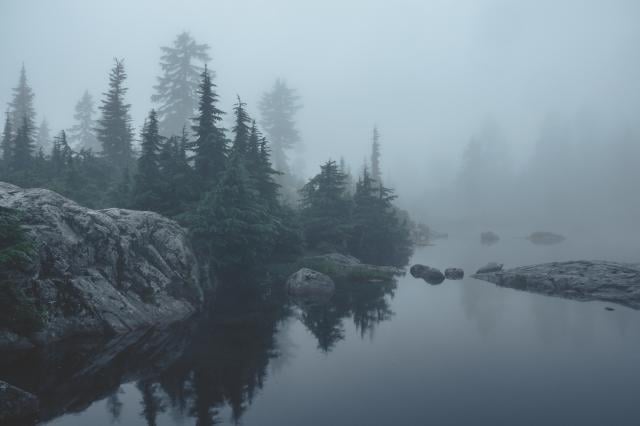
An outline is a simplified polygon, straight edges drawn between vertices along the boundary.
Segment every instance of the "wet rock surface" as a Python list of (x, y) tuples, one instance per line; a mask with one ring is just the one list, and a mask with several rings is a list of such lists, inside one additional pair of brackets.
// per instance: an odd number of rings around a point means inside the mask
[(288, 279), (286, 284), (288, 293), (293, 296), (304, 298), (321, 299), (329, 298), (335, 290), (335, 285), (332, 279), (328, 276), (322, 273), (306, 268), (302, 268), (291, 275)]
[(444, 274), (445, 278), (451, 280), (460, 280), (464, 278), (464, 271), (460, 268), (449, 268), (445, 269)]
[(485, 265), (477, 270), (476, 274), (479, 274), (497, 272), (502, 271), (503, 267), (503, 264), (499, 264), (495, 262), (490, 262)]
[(603, 261), (572, 261), (568, 262), (555, 262), (515, 268), (507, 270), (479, 272), (472, 277), (493, 283), (499, 286), (517, 289), (546, 295), (555, 296), (584, 301), (597, 300), (620, 304), (635, 309), (640, 309), (640, 265)]
[(38, 399), (32, 394), (1, 380), (0, 381), (0, 424), (7, 425), (19, 424), (23, 425), (34, 424), (38, 411)]
[(17, 335), (6, 329), (0, 329), (0, 347), (23, 347), (29, 343), (42, 344), (73, 336), (122, 333), (144, 327), (177, 321), (193, 314), (203, 302), (206, 286), (200, 278), (199, 267), (185, 230), (173, 221), (155, 213), (118, 209), (94, 210), (83, 207), (52, 191), (41, 189), (26, 189), (0, 182), (0, 206), (20, 212), (34, 252), (28, 269), (8, 271), (12, 285), (24, 292), (36, 315), (42, 320), (42, 325), (37, 332), (26, 335)]
[(442, 283), (446, 277), (439, 269), (420, 264), (414, 264), (410, 269), (411, 275), (415, 278), (420, 278), (424, 279), (428, 283), (434, 285)]

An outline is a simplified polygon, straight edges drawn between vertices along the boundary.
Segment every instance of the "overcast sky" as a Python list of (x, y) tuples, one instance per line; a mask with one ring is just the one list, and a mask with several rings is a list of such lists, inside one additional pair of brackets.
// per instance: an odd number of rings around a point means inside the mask
[(72, 125), (73, 106), (86, 88), (98, 99), (107, 86), (107, 76), (115, 57), (125, 58), (134, 123), (138, 128), (152, 105), (149, 100), (159, 69), (160, 46), (170, 44), (177, 33), (188, 29), (197, 41), (209, 43), (223, 109), (228, 111), (238, 93), (255, 113), (260, 94), (271, 86), (276, 77), (283, 77), (300, 92), (304, 106), (298, 119), (306, 148), (307, 173), (315, 172), (318, 162), (343, 155), (357, 168), (368, 153), (371, 128), (377, 122), (382, 136), (383, 174), (405, 194), (449, 180), (455, 175), (463, 147), (488, 118), (501, 125), (517, 159), (526, 158), (544, 117), (551, 113), (569, 117), (586, 111), (604, 120), (637, 124), (640, 110), (640, 1), (634, 0), (334, 0), (312, 1), (290, 0), (224, 0), (190, 1), (128, 0), (91, 1), (81, 0), (0, 0), (0, 104), (6, 105), (17, 82), (20, 66), (24, 62), (34, 92), (38, 118), (46, 117), (54, 132)]

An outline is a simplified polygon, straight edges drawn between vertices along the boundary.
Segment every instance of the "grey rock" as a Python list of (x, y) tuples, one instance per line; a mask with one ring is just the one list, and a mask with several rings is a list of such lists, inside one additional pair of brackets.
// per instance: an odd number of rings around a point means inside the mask
[(0, 380), (0, 424), (29, 424), (33, 422), (37, 416), (38, 410), (38, 399), (32, 394), (14, 386), (6, 382)]
[(287, 280), (286, 284), (289, 294), (299, 297), (306, 298), (327, 298), (331, 296), (335, 290), (335, 285), (332, 279), (328, 276), (322, 273), (306, 268), (302, 268), (291, 275)]
[(537, 231), (539, 232), (534, 232), (527, 237), (527, 238), (531, 243), (541, 245), (549, 245), (556, 244), (560, 243), (565, 240), (564, 236), (550, 232)]
[(485, 245), (491, 245), (497, 243), (500, 239), (500, 237), (495, 233), (491, 231), (485, 231), (487, 232), (482, 232), (480, 236), (481, 243)]
[(377, 281), (390, 281), (397, 275), (401, 274), (402, 270), (396, 267), (365, 264), (355, 257), (338, 253), (331, 253), (321, 255), (305, 257), (300, 262), (300, 266), (315, 270), (323, 273), (335, 280), (345, 280), (376, 282)]
[(445, 269), (444, 274), (445, 278), (451, 280), (459, 280), (464, 278), (464, 271), (460, 268), (449, 268)]
[(440, 270), (425, 265), (419, 264), (414, 264), (410, 269), (411, 275), (415, 278), (421, 278), (430, 284), (439, 284), (443, 282), (445, 278), (444, 274)]
[(501, 271), (503, 268), (503, 264), (499, 264), (495, 262), (489, 262), (484, 266), (478, 269), (476, 273), (477, 274), (479, 274), (488, 273)]
[(93, 210), (81, 206), (52, 191), (41, 189), (26, 189), (0, 182), (0, 206), (18, 210), (23, 214), (25, 228), (35, 248), (35, 255), (28, 271), (15, 271), (14, 280), (32, 300), (44, 325), (40, 332), (29, 336), (15, 336), (0, 330), (0, 343), (20, 342), (23, 346), (25, 337), (36, 343), (45, 343), (77, 335), (122, 333), (139, 328), (168, 323), (182, 319), (194, 313), (202, 303), (207, 285), (199, 277), (199, 267), (185, 230), (173, 221), (154, 213), (119, 209)]
[(546, 295), (555, 296), (584, 301), (597, 300), (615, 303), (636, 309), (640, 309), (640, 265), (603, 261), (571, 261), (569, 262), (556, 262), (516, 268), (503, 271), (496, 271), (475, 274), (474, 278), (492, 282), (499, 286), (512, 288)]

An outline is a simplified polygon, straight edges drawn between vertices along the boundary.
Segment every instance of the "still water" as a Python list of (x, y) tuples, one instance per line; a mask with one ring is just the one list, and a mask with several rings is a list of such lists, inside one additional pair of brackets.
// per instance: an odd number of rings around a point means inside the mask
[[(0, 376), (41, 396), (46, 425), (66, 426), (135, 425), (202, 425), (225, 424), (260, 425), (628, 425), (640, 425), (640, 311), (599, 302), (579, 302), (519, 292), (469, 278), (433, 286), (407, 275), (398, 279), (396, 285), (342, 284), (329, 306), (284, 305), (277, 292), (250, 290), (227, 296), (214, 315), (195, 324), (180, 325), (164, 331), (124, 337), (117, 341), (68, 344), (2, 361)], [(482, 246), (477, 238), (453, 236), (434, 245), (417, 249), (411, 261), (437, 267), (462, 266), (467, 274), (488, 261), (504, 262), (507, 267), (557, 260), (600, 259), (638, 262), (638, 240), (592, 235), (588, 238), (570, 236), (562, 245), (536, 246), (525, 240), (507, 236), (494, 246)], [(243, 300), (240, 310), (234, 301)]]

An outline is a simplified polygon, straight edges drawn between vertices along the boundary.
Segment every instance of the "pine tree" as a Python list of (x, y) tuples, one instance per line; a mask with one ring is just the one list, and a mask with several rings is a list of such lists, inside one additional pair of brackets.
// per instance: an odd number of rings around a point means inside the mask
[(59, 177), (65, 174), (72, 161), (72, 151), (68, 144), (65, 130), (61, 131), (59, 135), (54, 138), (50, 159), (52, 168), (55, 176)]
[(10, 163), (13, 150), (13, 133), (9, 110), (5, 114), (5, 120), (0, 148), (2, 149), (2, 159), (6, 166)]
[(259, 105), (262, 119), (261, 123), (267, 134), (272, 144), (274, 163), (275, 169), (284, 173), (288, 172), (287, 156), (286, 152), (295, 146), (300, 140), (300, 136), (295, 124), (295, 115), (301, 107), (299, 103), (299, 97), (294, 89), (289, 88), (283, 80), (277, 79), (272, 89), (263, 95)]
[(99, 144), (94, 132), (95, 125), (94, 118), (95, 111), (93, 99), (89, 92), (85, 91), (82, 97), (76, 104), (74, 118), (77, 122), (69, 129), (70, 134), (69, 138), (76, 148), (85, 149), (90, 149), (97, 153), (100, 149)]
[(49, 127), (47, 120), (43, 118), (37, 132), (36, 143), (36, 148), (41, 149), (45, 151), (50, 149), (51, 145), (51, 139)]
[(372, 143), (371, 162), (371, 174), (373, 179), (379, 183), (381, 183), (380, 158), (380, 152), (379, 133), (377, 127), (374, 126), (373, 131)]
[(198, 115), (195, 119), (194, 131), (196, 139), (193, 143), (195, 173), (201, 185), (206, 185), (217, 180), (219, 175), (223, 172), (226, 160), (227, 144), (223, 129), (216, 126), (221, 121), (223, 112), (216, 107), (218, 96), (214, 90), (216, 84), (212, 83), (210, 74), (205, 64), (199, 89), (199, 100)]
[(14, 94), (13, 99), (9, 104), (11, 111), (11, 121), (16, 127), (16, 131), (21, 127), (24, 120), (26, 118), (28, 128), (31, 133), (28, 135), (31, 139), (35, 130), (35, 111), (33, 105), (34, 94), (28, 83), (26, 75), (26, 70), (23, 63), (20, 73), (20, 76), (18, 86), (13, 89)]
[(319, 248), (333, 250), (340, 250), (345, 249), (350, 229), (350, 217), (351, 203), (346, 193), (346, 176), (340, 172), (335, 161), (330, 160), (321, 166), (321, 172), (311, 179), (301, 190), (302, 199), (301, 204), (301, 218), (306, 241), (311, 248)]
[(162, 145), (158, 158), (158, 162), (161, 174), (160, 191), (161, 195), (160, 203), (157, 211), (168, 216), (174, 216), (184, 211), (187, 204), (194, 199), (193, 180), (193, 171), (188, 162), (186, 153), (187, 139), (186, 129), (180, 138), (173, 136), (167, 139)]
[(158, 111), (161, 134), (169, 136), (180, 134), (183, 128), (195, 114), (198, 98), (197, 94), (199, 81), (202, 68), (194, 63), (194, 61), (205, 63), (211, 59), (208, 54), (209, 46), (205, 44), (197, 44), (187, 31), (176, 36), (172, 47), (162, 47), (161, 66), (163, 75), (158, 78), (158, 84), (153, 87), (157, 91), (150, 100), (159, 104)]
[(162, 140), (159, 134), (159, 129), (157, 115), (155, 110), (151, 110), (142, 132), (142, 137), (141, 154), (137, 161), (137, 172), (134, 179), (134, 186), (132, 196), (132, 204), (135, 209), (157, 211), (160, 203), (160, 174), (158, 160), (158, 156)]
[(29, 118), (24, 114), (22, 117), (22, 125), (18, 128), (13, 145), (13, 151), (11, 156), (10, 167), (12, 170), (21, 171), (25, 171), (29, 169), (32, 163), (33, 155), (34, 151), (33, 130), (31, 126)]
[(236, 153), (244, 157), (247, 153), (251, 130), (249, 126), (251, 120), (245, 108), (247, 104), (242, 102), (239, 96), (237, 98), (237, 102), (234, 106), (235, 124), (232, 130), (234, 134), (234, 139), (232, 149), (232, 153)]
[(132, 159), (132, 138), (131, 119), (129, 113), (130, 105), (125, 102), (124, 96), (128, 90), (124, 85), (126, 78), (123, 60), (115, 59), (115, 64), (110, 73), (109, 80), (109, 90), (105, 93), (100, 108), (102, 115), (98, 121), (97, 136), (102, 146), (102, 154), (109, 164), (120, 171), (130, 166)]

